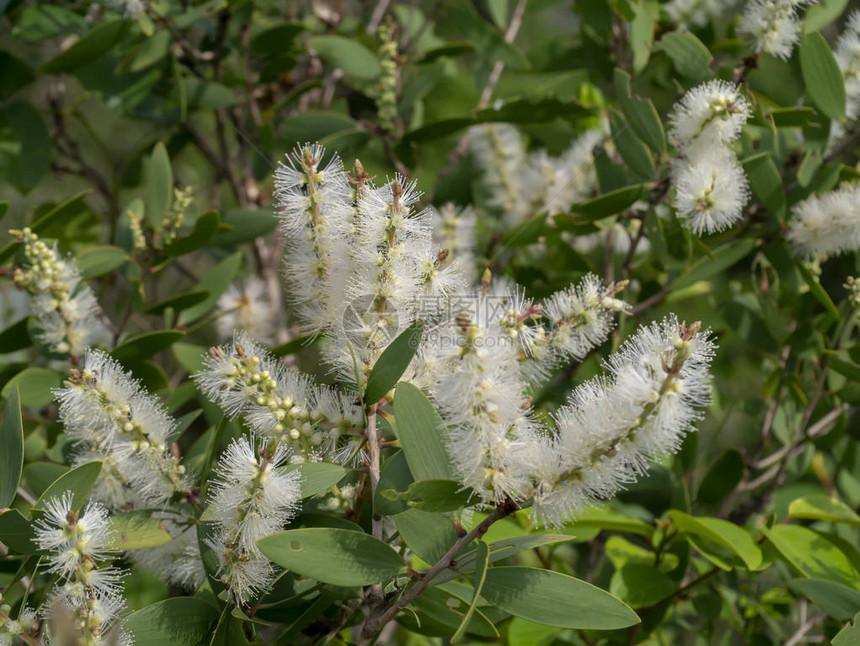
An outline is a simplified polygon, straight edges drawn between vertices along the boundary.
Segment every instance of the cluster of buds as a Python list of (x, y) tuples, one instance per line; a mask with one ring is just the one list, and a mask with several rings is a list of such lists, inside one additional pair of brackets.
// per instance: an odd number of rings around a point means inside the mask
[(32, 633), (38, 624), (36, 613), (30, 608), (22, 608), (17, 619), (11, 619), (12, 609), (10, 605), (4, 602), (3, 595), (0, 593), (0, 646), (11, 646), (19, 637), (28, 635)]
[(382, 43), (378, 51), (382, 71), (378, 84), (378, 94), (376, 101), (378, 118), (380, 127), (387, 132), (394, 133), (397, 128), (397, 98), (398, 64), (397, 41), (395, 35), (395, 25), (390, 22), (386, 22), (380, 26), (379, 33)]
[(193, 190), (190, 185), (184, 189), (174, 189), (174, 197), (172, 205), (163, 215), (162, 223), (161, 227), (162, 231), (162, 243), (166, 245), (173, 241), (176, 237), (178, 232), (185, 220), (187, 211), (191, 204), (193, 197)]
[(38, 328), (37, 337), (51, 352), (62, 355), (78, 356), (89, 345), (104, 334), (105, 328), (100, 319), (101, 312), (94, 294), (88, 286), (82, 285), (79, 271), (73, 262), (61, 258), (55, 247), (50, 247), (29, 228), (21, 230), (10, 230), (10, 234), (23, 244), (27, 267), (15, 267), (14, 279), (17, 286), (32, 294), (30, 309)]

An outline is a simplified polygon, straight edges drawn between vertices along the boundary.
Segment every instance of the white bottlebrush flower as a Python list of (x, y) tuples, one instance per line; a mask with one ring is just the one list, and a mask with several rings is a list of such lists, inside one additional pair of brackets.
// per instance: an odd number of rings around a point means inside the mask
[(507, 223), (514, 224), (524, 221), (531, 215), (529, 200), (523, 187), (524, 171), (526, 167), (526, 153), (524, 143), (520, 134), (514, 126), (502, 123), (491, 123), (473, 127), (469, 131), (469, 140), (471, 152), (482, 171), (482, 184), (486, 193), (486, 204), (492, 208), (499, 209)]
[(463, 273), (469, 283), (477, 279), (478, 275), (477, 264), (475, 257), (476, 243), (476, 231), (477, 217), (474, 210), (469, 206), (458, 208), (450, 202), (437, 209), (430, 207), (432, 238), (433, 246), (439, 249), (447, 251), (446, 263), (459, 262), (463, 269)]
[(719, 232), (731, 227), (743, 218), (743, 210), (749, 198), (749, 182), (743, 169), (731, 151), (716, 145), (709, 153), (701, 152), (675, 162), (672, 175), (675, 191), (674, 206), (677, 214), (688, 228), (698, 235)]
[(736, 5), (736, 0), (671, 0), (663, 6), (672, 22), (682, 26), (692, 25), (701, 27), (707, 24), (710, 20), (731, 9)]
[(751, 113), (750, 105), (737, 85), (720, 80), (712, 80), (694, 87), (688, 91), (674, 107), (670, 119), (671, 124), (670, 135), (677, 148), (682, 151), (695, 147), (706, 154), (719, 145), (725, 145), (736, 140)]
[[(45, 505), (46, 514), (36, 521), (34, 541), (40, 550), (45, 551), (48, 571), (56, 575), (59, 579), (47, 602), (49, 619), (63, 613), (85, 619), (71, 623), (63, 622), (64, 630), (76, 630), (75, 643), (92, 644), (109, 644), (112, 639), (127, 640), (121, 625), (121, 615), (125, 608), (125, 601), (122, 596), (121, 580), (125, 572), (112, 566), (103, 566), (102, 561), (117, 554), (111, 548), (112, 538), (107, 509), (98, 503), (90, 503), (80, 515), (72, 509), (73, 493), (67, 492), (60, 496), (49, 499)], [(62, 635), (69, 639), (73, 635)]]
[(81, 282), (80, 273), (72, 260), (62, 258), (55, 247), (50, 247), (28, 228), (21, 230), (11, 230), (10, 233), (23, 243), (27, 267), (16, 267), (14, 277), (17, 286), (28, 291), (32, 295), (30, 309), (36, 321), (38, 340), (47, 346), (50, 351), (58, 354), (76, 356), (80, 355), (86, 347), (102, 340), (106, 334), (106, 329), (101, 319), (101, 311), (93, 291)]
[(860, 249), (860, 187), (850, 187), (831, 191), (822, 195), (814, 195), (799, 203), (792, 210), (793, 216), (789, 223), (789, 229), (787, 236), (797, 254), (807, 258), (835, 255)]
[(741, 17), (737, 32), (749, 34), (755, 39), (755, 52), (762, 52), (785, 60), (789, 58), (800, 36), (802, 27), (798, 13), (799, 8), (812, 3), (816, 0), (749, 0)]
[(339, 398), (335, 393), (315, 387), (308, 377), (283, 365), (262, 346), (242, 332), (238, 332), (232, 344), (211, 348), (205, 359), (205, 369), (193, 376), (202, 392), (215, 403), (219, 404), (230, 417), (243, 416), (254, 433), (292, 447), (300, 459), (315, 459), (335, 449), (340, 432), (356, 424), (357, 413), (355, 408)]
[(605, 140), (605, 133), (597, 128), (581, 134), (559, 157), (552, 157), (544, 150), (540, 150), (528, 156), (527, 165), (524, 169), (524, 190), (530, 204), (532, 213), (547, 213), (551, 215), (569, 212), (574, 203), (590, 199), (598, 189), (597, 173), (594, 164), (594, 149)]
[(533, 513), (545, 524), (560, 525), (584, 508), (615, 495), (625, 484), (633, 482), (646, 471), (649, 462), (669, 452), (677, 451), (685, 434), (692, 430), (710, 400), (710, 381), (709, 368), (714, 352), (710, 331), (701, 331), (698, 323), (688, 328), (672, 316), (638, 329), (606, 363), (606, 374), (576, 387), (567, 405), (555, 412), (556, 436), (544, 438), (534, 452), (536, 477)]
[(302, 322), (309, 331), (318, 332), (325, 330), (338, 316), (349, 272), (350, 236), (354, 211), (351, 187), (341, 161), (336, 155), (324, 165), (325, 150), (321, 146), (306, 144), (295, 149), (275, 172), (275, 190), (273, 195), (278, 212), (285, 243), (283, 261), (284, 273), (289, 287), (288, 296), (298, 305), (298, 312)]
[(547, 321), (543, 342), (535, 344), (531, 359), (526, 361), (526, 367), (533, 378), (543, 377), (560, 364), (573, 359), (581, 360), (594, 348), (605, 341), (615, 325), (615, 316), (620, 312), (628, 312), (629, 306), (615, 296), (626, 286), (626, 282), (606, 285), (595, 275), (589, 273), (578, 283), (556, 293), (543, 303), (543, 316)]
[(161, 506), (167, 503), (174, 494), (186, 491), (189, 485), (184, 468), (170, 450), (178, 423), (167, 412), (159, 400), (145, 390), (136, 379), (109, 355), (99, 350), (86, 350), (81, 369), (73, 369), (63, 388), (56, 390), (55, 395), (60, 406), (59, 417), (69, 438), (76, 446), (75, 465), (95, 459), (103, 460), (103, 468), (94, 490), (94, 497), (113, 508), (147, 505)]
[[(855, 10), (850, 15), (845, 28), (838, 38), (834, 51), (835, 57), (842, 73), (846, 94), (846, 124), (853, 124), (860, 115), (860, 10)], [(830, 149), (834, 147), (846, 135), (846, 127), (840, 121), (832, 121), (829, 138)]]
[(217, 320), (217, 329), (220, 339), (230, 338), (237, 329), (245, 331), (249, 336), (259, 339), (264, 343), (271, 343), (274, 339), (274, 331), (275, 316), (268, 298), (265, 283), (255, 275), (244, 280), (242, 285), (232, 284), (219, 299), (217, 305), (219, 316)]
[(263, 443), (256, 452), (246, 437), (232, 443), (220, 458), (215, 470), (216, 478), (212, 484), (211, 513), (218, 526), (218, 534), (209, 543), (219, 557), (219, 574), (238, 602), (244, 602), (265, 591), (272, 582), (273, 567), (257, 548), (256, 541), (280, 530), (292, 516), (301, 499), (298, 471), (285, 472), (280, 469), (288, 460), (288, 451), (284, 447), (272, 448)]

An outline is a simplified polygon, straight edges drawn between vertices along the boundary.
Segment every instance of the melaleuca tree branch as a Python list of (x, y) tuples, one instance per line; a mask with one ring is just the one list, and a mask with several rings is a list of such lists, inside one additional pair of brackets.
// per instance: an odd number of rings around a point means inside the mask
[(359, 645), (367, 645), (371, 643), (374, 637), (404, 608), (432, 585), (433, 579), (446, 569), (454, 565), (455, 558), (476, 539), (484, 535), (495, 522), (513, 513), (518, 509), (518, 504), (514, 501), (509, 499), (497, 505), (491, 513), (479, 524), (465, 535), (459, 538), (437, 562), (427, 570), (421, 573), (417, 581), (407, 588), (399, 598), (386, 608), (377, 614), (372, 608), (370, 615), (362, 627), (359, 641)]

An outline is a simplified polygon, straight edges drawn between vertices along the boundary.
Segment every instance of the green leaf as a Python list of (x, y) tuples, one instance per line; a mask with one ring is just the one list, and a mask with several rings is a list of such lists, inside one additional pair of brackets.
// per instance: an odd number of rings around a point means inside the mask
[(656, 46), (656, 50), (665, 52), (671, 59), (676, 70), (682, 75), (695, 81), (702, 81), (711, 77), (710, 66), (712, 59), (710, 51), (692, 32), (686, 31), (682, 32), (671, 32), (663, 36)]
[[(397, 622), (413, 633), (438, 637), (450, 637), (456, 632), (469, 605), (465, 599), (449, 590), (434, 587), (426, 591), (414, 599), (407, 610), (398, 615)], [(476, 609), (468, 625), (466, 633), (497, 640), (499, 636), (498, 630), (481, 610)]]
[(594, 508), (585, 511), (576, 518), (572, 525), (571, 531), (575, 533), (578, 528), (589, 528), (594, 527), (604, 530), (637, 534), (648, 537), (653, 534), (654, 528), (650, 525), (640, 520), (627, 515), (600, 508)]
[(294, 40), (301, 32), (306, 30), (306, 27), (300, 23), (294, 22), (286, 22), (265, 30), (258, 34), (251, 40), (250, 47), (252, 51), (264, 54), (276, 54), (281, 53), (285, 49), (291, 46)]
[(195, 221), (192, 230), (188, 235), (177, 238), (168, 245), (165, 250), (168, 256), (179, 256), (190, 253), (207, 245), (217, 232), (220, 225), (220, 216), (217, 210), (209, 210), (200, 215)]
[(364, 400), (367, 405), (375, 404), (389, 393), (395, 386), (411, 362), (418, 348), (424, 324), (420, 321), (415, 321), (393, 340), (385, 349), (374, 365), (368, 378)]
[(47, 501), (54, 497), (62, 496), (65, 492), (69, 491), (73, 494), (71, 509), (75, 511), (80, 511), (87, 499), (101, 471), (102, 465), (101, 461), (90, 461), (68, 471), (51, 484), (42, 494), (33, 506), (33, 510), (43, 510)]
[(613, 110), (610, 114), (610, 120), (612, 136), (612, 140), (622, 158), (632, 170), (642, 177), (647, 179), (653, 176), (655, 169), (653, 156), (649, 148), (645, 146), (619, 114)]
[(38, 234), (42, 234), (47, 229), (54, 224), (62, 220), (64, 225), (68, 223), (76, 216), (88, 209), (85, 199), (89, 194), (91, 190), (85, 190), (71, 197), (37, 218), (31, 226), (32, 231)]
[(208, 350), (206, 347), (185, 343), (173, 343), (171, 349), (177, 361), (188, 373), (192, 374), (201, 371), (204, 366), (204, 358)]
[[(499, 562), (525, 551), (532, 550), (545, 545), (551, 545), (574, 540), (576, 536), (561, 534), (531, 534), (520, 536), (515, 536), (492, 542), (489, 546), (490, 550), (489, 563)], [(466, 573), (470, 572), (475, 568), (476, 548), (472, 546), (464, 551), (457, 559), (457, 571)], [(458, 573), (447, 569), (432, 582), (436, 585), (458, 577)]]
[(748, 174), (751, 186), (755, 194), (769, 211), (780, 220), (785, 220), (786, 200), (786, 191), (780, 174), (769, 153), (761, 153), (743, 161), (743, 165)]
[(575, 101), (562, 101), (554, 97), (537, 99), (529, 98), (522, 98), (510, 100), (500, 105), (480, 110), (476, 113), (475, 122), (480, 123), (547, 123), (559, 118), (570, 120), (591, 115), (592, 111)]
[(118, 42), (124, 31), (126, 23), (120, 20), (100, 23), (82, 37), (70, 47), (41, 66), (38, 71), (43, 74), (54, 74), (71, 72), (90, 62), (102, 57)]
[(756, 247), (756, 241), (751, 239), (741, 239), (712, 250), (713, 258), (709, 256), (703, 256), (697, 261), (675, 281), (674, 287), (676, 291), (691, 286), (700, 281), (707, 280), (727, 270), (746, 256)]
[(151, 227), (157, 230), (161, 228), (164, 215), (170, 206), (173, 194), (173, 174), (170, 159), (165, 146), (160, 140), (154, 147), (150, 156), (144, 160), (144, 171), (146, 191), (145, 200), (147, 219)]
[(400, 492), (391, 489), (382, 491), (381, 495), (391, 501), (402, 500), (410, 507), (429, 512), (444, 512), (458, 510), (468, 505), (473, 493), (470, 489), (463, 489), (463, 485), (457, 481), (451, 480), (422, 480), (411, 483), (406, 491)]
[(654, 29), (660, 12), (659, 6), (655, 0), (640, 0), (634, 6), (634, 17), (630, 24), (628, 42), (633, 54), (633, 69), (638, 73), (642, 71), (649, 61), (653, 44)]
[(476, 120), (470, 117), (452, 117), (428, 123), (406, 133), (403, 139), (405, 143), (416, 142), (429, 141), (442, 138), (458, 132), (475, 124)]
[(54, 398), (52, 390), (61, 386), (61, 376), (52, 369), (37, 367), (29, 367), (20, 372), (7, 382), (0, 393), (3, 398), (10, 399), (15, 393), (17, 387), (20, 394), (20, 404), (25, 407), (32, 408), (40, 408), (52, 402)]
[(452, 466), (445, 447), (447, 432), (443, 421), (433, 406), (422, 392), (412, 384), (403, 382), (397, 385), (393, 406), (396, 423), (396, 433), (413, 477), (418, 480), (453, 479)]
[(460, 41), (458, 42), (449, 42), (437, 47), (432, 48), (426, 51), (423, 58), (417, 64), (424, 64), (432, 62), (442, 57), (454, 57), (475, 51), (475, 45), (467, 41)]
[(276, 357), (282, 357), (297, 353), (307, 348), (314, 346), (322, 339), (323, 335), (317, 334), (310, 334), (297, 337), (279, 346), (274, 347), (270, 349), (271, 354)]
[(337, 112), (309, 111), (285, 119), (281, 127), (282, 135), (287, 142), (296, 142), (301, 144), (307, 141), (318, 141), (335, 133), (354, 130), (356, 126), (356, 121), (346, 115)]
[(657, 111), (650, 99), (642, 99), (631, 94), (630, 83), (630, 76), (625, 72), (616, 68), (614, 72), (614, 81), (623, 113), (634, 130), (642, 141), (646, 143), (653, 152), (659, 156), (666, 151), (665, 133)]
[(456, 529), (451, 519), (443, 514), (426, 512), (416, 509), (409, 509), (392, 517), (403, 541), (414, 553), (424, 561), (431, 564), (441, 559), (457, 540), (457, 534)]
[(762, 528), (764, 533), (786, 562), (806, 577), (831, 580), (852, 587), (857, 587), (858, 574), (845, 554), (823, 536), (808, 528), (797, 525), (782, 524), (769, 528)]
[(129, 260), (129, 255), (126, 251), (115, 246), (108, 245), (92, 247), (83, 252), (75, 261), (80, 271), (83, 280), (89, 280), (108, 273), (116, 269)]
[(159, 62), (168, 55), (172, 41), (172, 34), (167, 30), (162, 30), (155, 33), (150, 37), (146, 38), (140, 45), (135, 48), (132, 60), (127, 69), (131, 72), (140, 72), (154, 65)]
[(26, 317), (11, 325), (0, 332), (0, 354), (5, 354), (15, 352), (33, 345), (28, 331), (30, 318)]
[(625, 604), (600, 588), (570, 576), (553, 571), (526, 567), (501, 566), (489, 568), (481, 593), (489, 602), (514, 615), (537, 623), (564, 628), (595, 630), (610, 630), (629, 627), (641, 622), (636, 613)]
[(24, 445), (24, 439), (20, 400), (20, 394), (16, 388), (7, 401), (0, 424), (0, 508), (10, 506), (15, 497), (20, 480), (23, 467)]
[(283, 531), (260, 539), (257, 544), (263, 554), (275, 563), (295, 573), (326, 583), (342, 586), (362, 586), (380, 582), (395, 577), (405, 565), (401, 557), (388, 544), (361, 532), (329, 528), (312, 528)]
[(87, 31), (88, 25), (84, 17), (68, 9), (51, 4), (44, 4), (35, 6), (22, 7), (20, 12), (16, 14), (12, 34), (16, 38), (27, 40), (45, 40), (72, 34), (79, 35)]
[(796, 264), (798, 270), (801, 276), (815, 298), (835, 317), (837, 321), (841, 320), (840, 314), (833, 301), (821, 285), (817, 277), (813, 275), (807, 267), (801, 260), (797, 259)]
[(202, 303), (209, 298), (211, 294), (208, 290), (193, 290), (169, 298), (153, 306), (146, 310), (146, 314), (152, 314), (161, 315), (168, 309), (172, 309), (177, 313), (186, 309)]
[(851, 618), (860, 609), (860, 592), (854, 589), (829, 580), (817, 579), (796, 579), (789, 582), (789, 586), (793, 591), (806, 597), (827, 613), (831, 617), (839, 621), (845, 621)]
[(137, 644), (145, 644), (149, 646), (195, 646), (210, 636), (211, 628), (219, 616), (218, 610), (208, 602), (196, 597), (173, 597), (153, 604), (130, 614), (125, 621), (125, 628), (132, 636)]
[(860, 517), (847, 505), (836, 498), (823, 495), (806, 496), (792, 501), (789, 506), (789, 515), (794, 518), (803, 519), (823, 520), (838, 523), (846, 523), (860, 528)]
[(848, 0), (820, 0), (817, 4), (806, 10), (803, 16), (804, 27), (804, 31), (808, 32), (818, 30), (826, 26), (840, 17), (848, 4)]
[(242, 251), (237, 251), (206, 272), (195, 289), (209, 291), (210, 295), (208, 299), (197, 305), (185, 309), (179, 317), (179, 324), (188, 325), (208, 313), (216, 304), (221, 295), (228, 287), (241, 268), (243, 256)]
[(320, 462), (306, 462), (301, 464), (289, 465), (283, 468), (283, 472), (300, 471), (301, 494), (303, 499), (328, 491), (333, 486), (339, 483), (346, 476), (346, 469), (335, 464)]
[(775, 126), (779, 128), (786, 127), (806, 127), (815, 113), (811, 107), (804, 107), (794, 108), (778, 108), (771, 110), (770, 114)]
[(182, 83), (187, 102), (187, 110), (215, 110), (230, 107), (236, 103), (237, 99), (231, 90), (223, 84), (191, 77), (184, 79)]
[(840, 120), (845, 118), (846, 102), (846, 95), (843, 77), (839, 66), (824, 37), (819, 32), (812, 32), (804, 35), (799, 48), (799, 58), (803, 80), (806, 87), (807, 95), (823, 114), (832, 119)]
[(18, 154), (14, 156), (12, 165), (9, 169), (9, 181), (22, 192), (26, 193), (35, 187), (50, 169), (52, 143), (49, 132), (41, 113), (33, 105), (23, 102), (15, 102), (5, 106), (1, 114), (19, 144)]
[(832, 646), (856, 646), (860, 641), (860, 612), (857, 612), (849, 623), (844, 626), (831, 642)]
[(758, 546), (747, 531), (731, 522), (717, 518), (701, 517), (694, 517), (679, 510), (669, 510), (668, 514), (679, 531), (686, 534), (691, 534), (705, 541), (693, 543), (695, 547), (709, 560), (722, 569), (730, 569), (732, 563), (721, 557), (723, 555), (712, 548), (716, 547), (738, 556), (746, 567), (751, 570), (757, 569), (762, 564), (762, 552)]
[(253, 240), (270, 233), (276, 228), (277, 220), (270, 210), (227, 209), (221, 215), (221, 223), (233, 226), (233, 230), (219, 233), (212, 238), (209, 245), (229, 247)]
[(381, 73), (380, 63), (375, 54), (355, 40), (339, 36), (316, 36), (309, 39), (308, 44), (322, 59), (334, 67), (341, 69), (347, 75), (358, 80), (368, 81), (376, 79)]
[(15, 508), (0, 512), (0, 541), (11, 550), (20, 554), (35, 554), (38, 550), (34, 541), (35, 533), (30, 521)]
[(111, 528), (113, 532), (113, 541), (111, 548), (119, 550), (134, 550), (155, 547), (168, 543), (173, 539), (162, 519), (153, 516), (154, 511), (146, 510), (138, 510), (129, 512), (112, 514), (110, 518)]
[(594, 221), (620, 212), (627, 208), (646, 194), (648, 184), (636, 184), (611, 191), (587, 201), (572, 205), (571, 212), (585, 216), (589, 220)]
[(829, 366), (831, 370), (836, 372), (855, 382), (860, 382), (860, 366), (849, 359), (849, 355), (843, 351), (837, 352), (830, 350), (825, 350), (826, 355), (829, 357)]
[(735, 449), (728, 449), (720, 457), (710, 468), (700, 484), (697, 495), (697, 501), (709, 504), (720, 502), (731, 493), (742, 479), (744, 471), (744, 461), (740, 453)]
[(455, 643), (461, 639), (464, 635), (480, 598), (482, 589), (485, 582), (489, 564), (489, 547), (484, 541), (478, 541), (476, 549), (476, 568), (472, 579), (473, 597), (459, 627), (450, 642)]
[(124, 364), (132, 364), (146, 359), (167, 348), (181, 338), (185, 336), (185, 332), (177, 330), (158, 330), (133, 337), (124, 341), (111, 352), (113, 357)]

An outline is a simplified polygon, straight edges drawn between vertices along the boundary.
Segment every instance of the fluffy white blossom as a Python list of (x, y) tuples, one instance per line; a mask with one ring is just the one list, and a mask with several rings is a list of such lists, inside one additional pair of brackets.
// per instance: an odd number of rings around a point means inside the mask
[(514, 224), (524, 221), (531, 215), (529, 200), (522, 189), (522, 180), (527, 158), (524, 142), (518, 130), (510, 124), (498, 123), (491, 123), (471, 128), (469, 132), (469, 140), (471, 151), (482, 171), (482, 183), (487, 205), (500, 211), (507, 222)]
[(14, 277), (17, 286), (28, 291), (31, 295), (30, 312), (36, 320), (38, 340), (47, 346), (49, 350), (57, 354), (77, 356), (83, 352), (85, 347), (100, 341), (105, 337), (106, 329), (101, 320), (101, 310), (94, 294), (88, 286), (82, 283), (79, 270), (72, 260), (63, 259), (55, 247), (50, 247), (28, 228), (21, 230), (11, 230), (10, 233), (23, 243), (27, 267), (16, 267)]
[(751, 114), (750, 105), (737, 85), (721, 80), (712, 80), (691, 88), (674, 107), (670, 117), (671, 128), (670, 135), (676, 147), (680, 150), (686, 150), (695, 145), (700, 145), (709, 150), (719, 144), (725, 145), (735, 141), (739, 136), (742, 128)]
[(792, 210), (793, 216), (789, 223), (788, 239), (799, 256), (810, 257), (835, 255), (860, 249), (860, 185), (831, 191), (822, 195), (813, 195), (796, 205)]
[[(846, 118), (845, 123), (850, 124), (854, 123), (860, 115), (860, 10), (855, 10), (850, 15), (845, 28), (838, 38), (834, 51), (835, 57), (842, 73), (846, 94)], [(829, 140), (831, 148), (845, 136), (846, 129), (842, 122), (833, 120), (831, 124)]]
[(595, 129), (584, 132), (559, 157), (553, 157), (543, 149), (527, 155), (521, 136), (514, 126), (507, 124), (488, 124), (473, 128), (470, 132), (471, 149), (482, 172), (482, 186), (486, 193), (485, 201), (488, 206), (499, 209), (509, 226), (516, 226), (535, 214), (545, 212), (551, 215), (568, 212), (574, 203), (592, 197), (597, 187), (597, 176), (594, 164), (594, 149), (604, 141), (606, 136), (602, 129)]
[(701, 409), (710, 402), (710, 378), (708, 370), (715, 348), (708, 331), (701, 331), (698, 323), (688, 328), (672, 316), (641, 328), (605, 363), (606, 374), (578, 386), (567, 404), (554, 414), (557, 429), (555, 435), (539, 437), (532, 448), (535, 475), (534, 514), (544, 523), (560, 525), (585, 507), (608, 498), (643, 474), (651, 460), (678, 450), (684, 436), (701, 416)]
[(432, 239), (433, 246), (448, 253), (441, 264), (446, 265), (455, 261), (459, 263), (467, 282), (475, 281), (478, 275), (477, 262), (475, 257), (476, 243), (476, 231), (477, 217), (475, 211), (469, 206), (458, 208), (454, 204), (448, 203), (437, 209), (430, 207)]
[(80, 464), (95, 459), (103, 460), (103, 467), (94, 489), (93, 497), (113, 508), (124, 508), (130, 506), (164, 506), (174, 494), (186, 491), (189, 485), (184, 468), (170, 450), (177, 424), (158, 399), (146, 391), (137, 380), (109, 355), (99, 350), (87, 350), (80, 369), (73, 369), (63, 388), (55, 390), (55, 396), (60, 405), (59, 416), (68, 437), (77, 446), (73, 464)]
[[(72, 618), (72, 622), (56, 622), (64, 630), (74, 630), (77, 643), (97, 645), (129, 642), (121, 626), (121, 616), (125, 608), (125, 601), (122, 596), (121, 580), (125, 572), (115, 567), (102, 565), (103, 561), (116, 555), (111, 547), (112, 536), (107, 509), (98, 503), (90, 503), (80, 515), (72, 509), (73, 493), (67, 492), (60, 496), (49, 499), (45, 504), (45, 515), (36, 521), (34, 543), (44, 552), (49, 571), (59, 578), (46, 604), (49, 620), (65, 614)], [(73, 635), (62, 635), (69, 639)]]
[(450, 433), (449, 454), (458, 477), (484, 500), (500, 501), (523, 494), (530, 489), (530, 474), (527, 466), (528, 448), (538, 428), (529, 411), (528, 389), (566, 359), (582, 357), (607, 337), (614, 324), (613, 315), (627, 306), (614, 297), (624, 284), (606, 287), (594, 276), (588, 275), (577, 285), (556, 294), (545, 304), (531, 302), (521, 289), (500, 283), (453, 303), (453, 317), (428, 332), (429, 340), (422, 353), (416, 381), (428, 390), (449, 426)]
[(337, 441), (343, 431), (361, 422), (361, 411), (345, 398), (330, 390), (314, 386), (308, 377), (283, 365), (260, 344), (239, 331), (231, 344), (212, 348), (206, 357), (204, 370), (193, 377), (203, 393), (222, 407), (230, 417), (243, 416), (252, 430), (264, 437), (289, 445), (295, 449), (294, 459), (316, 458), (338, 449)]
[(217, 330), (220, 338), (230, 338), (237, 329), (242, 330), (251, 337), (259, 339), (264, 343), (271, 343), (274, 339), (275, 315), (268, 297), (265, 283), (259, 277), (253, 276), (245, 279), (241, 285), (234, 284), (230, 286), (218, 300), (217, 307), (219, 314), (217, 321)]
[(218, 527), (218, 534), (208, 541), (219, 557), (219, 575), (238, 603), (246, 602), (268, 589), (274, 579), (274, 566), (257, 550), (256, 541), (281, 529), (292, 516), (301, 499), (298, 470), (284, 472), (282, 468), (288, 460), (287, 448), (262, 443), (256, 452), (247, 438), (240, 438), (232, 443), (220, 458), (215, 470), (216, 478), (213, 482), (210, 512)]
[(814, 4), (816, 0), (749, 0), (741, 16), (738, 32), (748, 34), (754, 38), (756, 52), (762, 52), (786, 60), (790, 57), (793, 50), (800, 37), (802, 27), (798, 10), (808, 4)]
[(665, 10), (673, 22), (681, 26), (695, 25), (701, 27), (722, 13), (736, 6), (736, 0), (671, 0), (664, 5)]
[(749, 183), (744, 171), (729, 145), (737, 139), (752, 110), (737, 86), (718, 79), (695, 87), (688, 91), (675, 106), (672, 113), (670, 135), (680, 156), (673, 164), (671, 178), (675, 190), (674, 207), (679, 218), (696, 234), (719, 232), (730, 227), (740, 220), (749, 196)]
[(301, 321), (308, 330), (318, 332), (323, 330), (339, 316), (342, 297), (350, 271), (350, 235), (353, 225), (353, 196), (343, 164), (337, 155), (324, 164), (325, 150), (318, 145), (306, 144), (295, 149), (275, 172), (275, 190), (273, 195), (278, 211), (285, 243), (284, 274), (290, 288), (288, 294), (296, 304)]
[(731, 151), (721, 147), (715, 147), (710, 155), (705, 154), (697, 155), (691, 160), (679, 160), (673, 174), (675, 190), (674, 207), (678, 215), (689, 229), (698, 235), (719, 232), (731, 227), (742, 219), (744, 207), (749, 199), (749, 182), (743, 169)]

